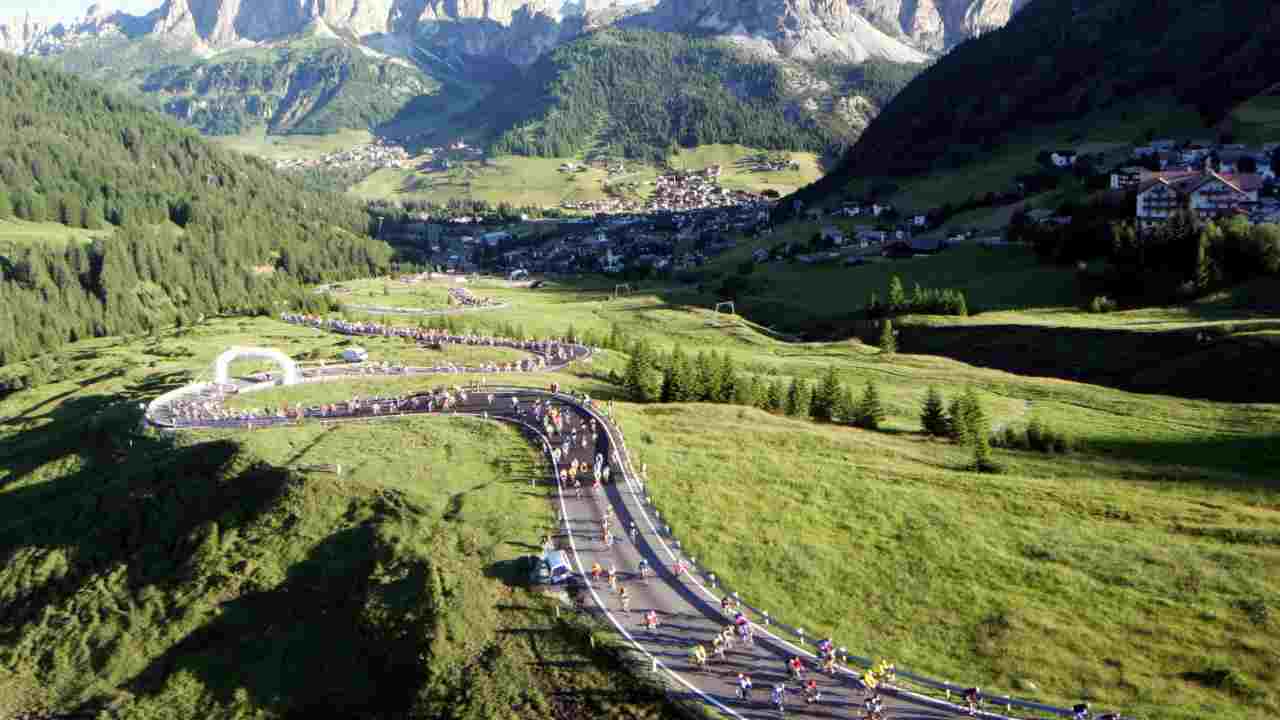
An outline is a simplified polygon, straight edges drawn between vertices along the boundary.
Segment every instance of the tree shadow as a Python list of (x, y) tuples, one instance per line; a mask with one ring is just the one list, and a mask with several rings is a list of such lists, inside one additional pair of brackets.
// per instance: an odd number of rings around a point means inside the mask
[[(378, 623), (377, 616), (365, 613), (382, 549), (375, 523), (369, 522), (331, 534), (311, 551), (305, 560), (290, 567), (285, 581), (272, 589), (245, 594), (222, 604), (218, 616), (155, 659), (128, 686), (138, 695), (159, 691), (174, 673), (187, 672), (197, 676), (208, 690), (227, 703), (238, 693), (247, 693), (254, 706), (283, 709), (288, 717), (345, 717), (405, 713), (422, 681), (417, 637)], [(412, 608), (426, 576), (421, 567), (376, 593), (395, 617)]]

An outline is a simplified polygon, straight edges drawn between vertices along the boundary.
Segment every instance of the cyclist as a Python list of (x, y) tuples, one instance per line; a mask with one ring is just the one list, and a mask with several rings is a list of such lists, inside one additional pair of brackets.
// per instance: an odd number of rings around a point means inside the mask
[(737, 677), (737, 696), (739, 700), (745, 701), (749, 702), (751, 698), (752, 684), (750, 677), (740, 672)]
[(705, 650), (701, 644), (695, 644), (690, 651), (690, 659), (697, 669), (702, 669), (705, 667), (707, 659), (707, 655)]
[(775, 684), (771, 694), (771, 703), (777, 708), (779, 715), (785, 715), (786, 691), (785, 685), (781, 684)]
[(648, 575), (649, 568), (648, 563), (646, 559), (640, 559), (638, 566), (638, 572), (641, 579), (646, 579)]
[(821, 691), (817, 684), (816, 679), (811, 678), (804, 684), (804, 695), (806, 704), (814, 704), (821, 701)]
[(787, 664), (791, 677), (797, 681), (801, 681), (803, 678), (804, 662), (797, 656), (793, 656), (788, 662)]
[(1090, 714), (1089, 705), (1087, 702), (1077, 703), (1073, 708), (1073, 720), (1088, 720)]
[(646, 627), (649, 631), (656, 631), (659, 624), (658, 617), (656, 611), (651, 610), (646, 613), (644, 622)]
[(626, 614), (630, 615), (630, 607), (631, 597), (625, 587), (620, 587), (618, 591), (622, 610)]
[(630, 537), (632, 542), (635, 543), (637, 542), (639, 534), (639, 530), (634, 521), (630, 521)]
[(964, 698), (967, 705), (968, 712), (971, 716), (976, 715), (980, 696), (980, 689), (976, 687), (972, 687), (965, 691)]
[(599, 581), (603, 573), (603, 568), (598, 562), (594, 562), (591, 571), (591, 576), (593, 583)]
[(722, 661), (725, 660), (725, 646), (723, 637), (718, 634), (713, 639), (713, 652), (716, 658)]

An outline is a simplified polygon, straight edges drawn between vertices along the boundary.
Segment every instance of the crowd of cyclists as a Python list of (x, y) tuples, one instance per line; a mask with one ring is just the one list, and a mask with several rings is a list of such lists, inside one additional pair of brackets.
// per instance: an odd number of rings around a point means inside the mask
[(496, 306), (502, 304), (498, 300), (488, 297), (477, 296), (469, 290), (465, 288), (450, 288), (448, 291), (451, 305), (471, 308), (490, 307)]
[[(543, 430), (562, 485), (581, 498), (588, 482), (592, 497), (601, 505), (600, 538), (606, 549), (614, 545), (619, 524), (603, 492), (621, 458), (599, 441), (604, 430), (595, 419), (546, 399), (522, 403), (517, 396), (498, 397), (479, 383), (473, 387), (438, 387), (428, 392), (371, 398), (353, 396), (346, 401), (307, 406), (298, 405), (233, 411), (225, 406), (225, 400), (236, 392), (236, 385), (209, 385), (160, 407), (161, 420), (176, 426), (259, 426), (310, 419), (344, 419), (416, 413), (449, 412), (478, 394), (481, 407), (506, 410)], [(283, 321), (342, 334), (402, 337), (429, 344), (458, 344), (523, 349), (535, 355), (532, 368), (573, 361), (586, 349), (559, 340), (523, 341), (493, 336), (451, 335), (443, 331), (301, 315), (285, 314)], [(790, 695), (798, 695), (807, 706), (822, 703), (823, 694), (815, 676), (821, 673), (837, 675), (836, 650), (831, 639), (818, 642), (816, 662), (794, 655), (785, 660), (783, 676), (790, 682), (776, 682), (769, 690), (769, 705), (785, 716)], [(726, 662), (728, 653), (740, 644), (745, 650), (755, 644), (756, 627), (739, 608), (736, 598), (726, 593), (720, 607), (728, 623), (707, 644), (697, 643), (688, 649), (690, 662), (701, 671)], [(883, 720), (883, 705), (878, 690), (896, 679), (896, 667), (882, 660), (860, 677), (865, 695), (862, 706), (866, 720)], [(631, 616), (632, 593), (625, 585), (623, 575), (612, 562), (607, 569), (596, 562), (589, 573), (593, 585), (604, 581), (624, 614)], [(736, 690), (739, 701), (753, 702), (753, 681), (748, 673), (737, 673)], [(980, 711), (983, 697), (978, 687), (965, 690), (961, 707), (974, 716)], [(651, 608), (640, 617), (640, 626), (651, 633), (657, 633), (661, 617)], [(1073, 707), (1073, 720), (1088, 720), (1092, 717), (1087, 703)], [(635, 576), (644, 583), (651, 573), (647, 560), (640, 559)], [(632, 521), (624, 531), (634, 544), (638, 539), (638, 530)], [(689, 571), (681, 560), (671, 566), (677, 578)], [(1101, 715), (1096, 720), (1122, 720), (1118, 715)], [(585, 394), (579, 400), (591, 408), (596, 404)], [(595, 461), (578, 459), (572, 455), (585, 455)], [(544, 544), (554, 546), (550, 535)]]
[(392, 337), (410, 340), (432, 347), (451, 345), (516, 349), (531, 353), (543, 361), (536, 367), (524, 367), (520, 369), (552, 369), (585, 356), (588, 349), (566, 341), (553, 339), (541, 340), (523, 340), (492, 335), (470, 334), (452, 334), (446, 330), (408, 326), (397, 326), (369, 321), (351, 321), (342, 319), (290, 313), (280, 316), (284, 322), (350, 336)]

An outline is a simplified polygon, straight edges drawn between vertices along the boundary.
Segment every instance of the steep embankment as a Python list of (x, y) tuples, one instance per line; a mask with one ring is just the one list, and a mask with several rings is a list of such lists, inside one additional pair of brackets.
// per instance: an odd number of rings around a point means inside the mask
[(1042, 124), (1052, 124), (1145, 96), (1171, 95), (1200, 111), (1209, 123), (1222, 119), (1234, 105), (1271, 87), (1280, 77), (1280, 50), (1267, 40), (1280, 28), (1280, 7), (1264, 0), (1165, 0), (1155, 6), (1118, 0), (1040, 0), (1016, 16), (1005, 28), (962, 44), (907, 86), (871, 124), (837, 170), (800, 196), (809, 200), (822, 199), (854, 177), (913, 174), (980, 160), (1014, 134)]

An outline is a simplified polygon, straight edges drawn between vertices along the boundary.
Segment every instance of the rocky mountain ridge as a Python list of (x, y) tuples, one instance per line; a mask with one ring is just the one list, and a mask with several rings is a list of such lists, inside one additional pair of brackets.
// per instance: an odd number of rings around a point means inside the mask
[(79, 19), (61, 22), (24, 17), (0, 20), (0, 49), (20, 55), (53, 55), (95, 39), (148, 37), (204, 55), (284, 40), (304, 32), (318, 22), (342, 37), (388, 51), (411, 54), (413, 50), (447, 51), (462, 57), (486, 57), (528, 67), (544, 52), (592, 27), (616, 23), (662, 30), (721, 36), (766, 55), (807, 60), (828, 58), (857, 63), (873, 57), (899, 62), (920, 62), (966, 38), (1000, 27), (1028, 0), (326, 0), (166, 0), (157, 10), (140, 17), (93, 6)]

